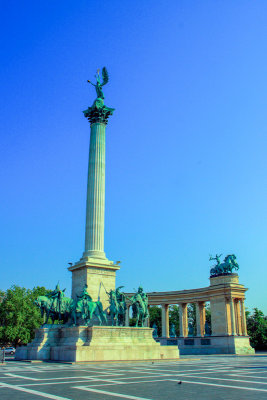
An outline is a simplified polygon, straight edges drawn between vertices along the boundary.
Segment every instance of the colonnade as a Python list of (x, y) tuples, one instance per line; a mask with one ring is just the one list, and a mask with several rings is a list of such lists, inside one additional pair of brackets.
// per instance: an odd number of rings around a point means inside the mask
[[(247, 331), (244, 298), (235, 298), (231, 297), (229, 298), (225, 298), (226, 330), (223, 334), (234, 336), (247, 336)], [(196, 301), (196, 337), (203, 337), (208, 334), (205, 330), (206, 314), (205, 307), (206, 301)], [(188, 337), (188, 311), (187, 307), (189, 303), (185, 302), (177, 303), (179, 307), (179, 325), (180, 337)], [(170, 330), (169, 319), (169, 308), (170, 304), (163, 303), (161, 305), (162, 337), (168, 338)], [(127, 304), (126, 317), (126, 326), (129, 326), (130, 316), (130, 304)], [(218, 332), (214, 331), (213, 322), (216, 317), (212, 315), (212, 307), (211, 308), (211, 321), (212, 335), (216, 335)], [(148, 318), (146, 326), (151, 326)], [(210, 301), (212, 305), (212, 298)]]

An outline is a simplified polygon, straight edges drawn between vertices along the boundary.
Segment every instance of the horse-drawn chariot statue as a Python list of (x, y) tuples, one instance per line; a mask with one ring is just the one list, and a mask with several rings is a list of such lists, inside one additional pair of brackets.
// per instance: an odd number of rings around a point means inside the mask
[(233, 270), (239, 270), (239, 266), (237, 262), (236, 261), (236, 257), (234, 254), (228, 255), (225, 257), (223, 262), (220, 261), (221, 253), (220, 255), (216, 254), (215, 257), (210, 256), (209, 261), (214, 260), (216, 261), (216, 264), (211, 268), (210, 272), (210, 276), (213, 277), (223, 275), (228, 275), (233, 273)]

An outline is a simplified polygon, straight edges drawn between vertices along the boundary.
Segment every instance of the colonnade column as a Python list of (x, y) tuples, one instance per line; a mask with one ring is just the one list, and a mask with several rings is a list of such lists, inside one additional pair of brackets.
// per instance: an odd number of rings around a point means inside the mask
[(234, 299), (232, 298), (230, 298), (230, 305), (231, 321), (231, 334), (235, 336), (236, 334), (236, 321), (235, 314)]
[(242, 335), (242, 329), (241, 318), (240, 301), (239, 299), (235, 299), (235, 305), (236, 317), (236, 321), (237, 333), (238, 335)]
[(188, 327), (187, 308), (187, 303), (180, 303), (179, 306), (179, 323), (180, 333), (180, 337), (187, 337), (188, 335)]
[(149, 312), (150, 305), (148, 305), (148, 316), (145, 322), (145, 326), (148, 327), (150, 327), (150, 323)]
[(196, 305), (196, 322), (197, 332), (197, 336), (204, 336), (205, 332), (205, 302), (197, 302)]
[(167, 304), (163, 304), (161, 305), (162, 309), (162, 337), (169, 337), (169, 305)]
[(241, 314), (242, 330), (242, 334), (245, 336), (247, 336), (247, 330), (246, 317), (245, 310), (244, 299), (240, 299), (241, 307)]
[(125, 321), (125, 326), (129, 326), (129, 318), (130, 320), (129, 316), (130, 310), (130, 305), (127, 304), (126, 314)]

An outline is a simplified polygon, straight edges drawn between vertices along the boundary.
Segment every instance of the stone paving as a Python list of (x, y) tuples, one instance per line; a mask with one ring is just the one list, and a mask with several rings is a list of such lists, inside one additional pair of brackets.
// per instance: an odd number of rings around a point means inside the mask
[(267, 399), (267, 354), (257, 356), (200, 356), (190, 357), (184, 356), (177, 361), (106, 363), (79, 364), (35, 363), (17, 362), (11, 359), (7, 360), (6, 365), (0, 365), (0, 400), (36, 400), (41, 398), (59, 400), (108, 400), (112, 399), (157, 400), (165, 399), (224, 400)]

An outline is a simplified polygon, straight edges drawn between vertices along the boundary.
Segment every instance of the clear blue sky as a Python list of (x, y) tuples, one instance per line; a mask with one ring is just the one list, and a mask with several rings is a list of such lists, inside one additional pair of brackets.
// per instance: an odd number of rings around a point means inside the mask
[(122, 260), (122, 267), (117, 276), (117, 284), (131, 290), (141, 283), (147, 291), (180, 290), (207, 286), (209, 282), (209, 253), (235, 253), (240, 266), (240, 282), (250, 289), (247, 293), (247, 308), (259, 307), (267, 314), (267, 274), (266, 270), (267, 234), (267, 156), (267, 78), (267, 1), (193, 1), (189, 0), (147, 1), (10, 1), (2, 2), (1, 17), (1, 148), (1, 203), (0, 218), (1, 290), (16, 284), (31, 288), (37, 285), (53, 288), (58, 281), (71, 292), (71, 275), (67, 270), (67, 262), (75, 262), (83, 255), (86, 185), (90, 126), (82, 113), (94, 100), (95, 94), (87, 79), (92, 79), (98, 67), (107, 66), (111, 81), (105, 88), (106, 104), (117, 109), (108, 123), (106, 141), (106, 214), (105, 251), (110, 260)]

